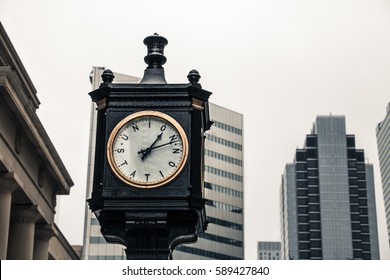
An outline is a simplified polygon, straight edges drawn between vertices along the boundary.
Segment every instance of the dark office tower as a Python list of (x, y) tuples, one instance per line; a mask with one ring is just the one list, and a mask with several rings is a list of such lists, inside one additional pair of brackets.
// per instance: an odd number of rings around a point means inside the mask
[(383, 190), (383, 195), (384, 199), (386, 216), (389, 245), (390, 243), (390, 102), (387, 107), (387, 111), (385, 119), (380, 123), (378, 125), (376, 130), (378, 149), (380, 167), (382, 184)]
[(285, 173), (282, 178), (281, 195), (281, 216), (282, 258), (287, 259), (323, 259), (330, 260), (353, 259), (379, 259), (379, 251), (374, 191), (373, 168), (371, 164), (365, 164), (364, 157), (364, 151), (355, 148), (355, 135), (346, 135), (345, 120), (344, 116), (319, 116), (316, 120), (311, 134), (306, 137), (304, 148), (296, 150), (294, 163), (286, 165)]

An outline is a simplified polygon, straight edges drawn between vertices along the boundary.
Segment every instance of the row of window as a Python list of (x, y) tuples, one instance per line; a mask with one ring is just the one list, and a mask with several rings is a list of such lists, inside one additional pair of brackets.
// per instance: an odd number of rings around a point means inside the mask
[(259, 258), (261, 260), (279, 260), (279, 257), (275, 258), (277, 257), (270, 257), (272, 256), (266, 257), (263, 258), (261, 255)]
[(117, 256), (113, 255), (112, 256), (102, 255), (101, 256), (97, 255), (91, 255), (87, 258), (90, 260), (126, 260), (126, 256), (125, 255), (121, 256)]
[(213, 252), (206, 250), (196, 248), (192, 247), (182, 246), (178, 246), (175, 250), (195, 255), (207, 257), (212, 259), (223, 260), (242, 260), (242, 258), (239, 258), (232, 256), (224, 254)]
[(322, 259), (322, 251), (321, 249), (315, 250), (312, 249), (310, 252), (299, 252), (299, 259)]
[(237, 128), (232, 126), (218, 121), (214, 121), (213, 125), (218, 128), (220, 128), (227, 131), (240, 135), (242, 135), (242, 129)]
[(242, 241), (224, 237), (212, 234), (204, 233), (203, 233), (199, 235), (199, 238), (201, 238), (213, 241), (230, 245), (240, 247), (244, 246)]
[(318, 249), (322, 249), (322, 245), (321, 241), (317, 240), (313, 240), (309, 242), (300, 242), (298, 246), (299, 246), (299, 250), (307, 250)]
[(309, 214), (309, 210), (311, 212), (318, 212), (320, 211), (320, 207), (319, 204), (311, 204), (309, 205), (299, 205), (298, 208), (298, 214)]
[[(264, 253), (264, 255), (266, 255), (271, 256), (271, 252), (264, 252), (259, 252), (259, 255), (262, 256), (263, 254)], [(277, 255), (275, 256), (279, 256), (279, 253), (278, 252), (274, 253)]]
[(243, 225), (241, 224), (236, 223), (220, 219), (212, 217), (207, 217), (207, 219), (211, 224), (215, 224), (220, 226), (227, 227), (233, 229), (242, 231), (243, 229)]
[(242, 145), (225, 139), (213, 135), (207, 134), (206, 135), (206, 139), (231, 148), (241, 151), (242, 151)]
[(216, 201), (211, 200), (207, 200), (206, 205), (220, 209), (224, 210), (225, 211), (241, 214), (243, 213), (242, 208), (238, 207), (228, 204)]
[(298, 223), (308, 223), (314, 221), (319, 221), (320, 219), (320, 214), (318, 213), (313, 213), (315, 214), (303, 215), (298, 215)]
[(321, 231), (311, 231), (310, 233), (306, 232), (308, 233), (302, 233), (300, 232), (298, 236), (299, 240), (302, 241), (310, 241), (312, 239), (321, 239)]
[(210, 173), (227, 178), (235, 181), (242, 182), (243, 180), (243, 176), (232, 173), (227, 171), (212, 167), (206, 165), (205, 167), (205, 171), (209, 173)]
[(211, 157), (216, 158), (223, 161), (240, 166), (242, 166), (242, 160), (237, 159), (226, 155), (209, 150), (205, 149), (205, 155)]
[(371, 260), (371, 253), (363, 253), (359, 251), (354, 251), (353, 253), (354, 259), (360, 259), (367, 260)]
[(243, 192), (235, 190), (225, 187), (219, 185), (206, 182), (205, 183), (205, 188), (218, 192), (229, 195), (230, 196), (238, 197), (239, 198), (243, 198)]

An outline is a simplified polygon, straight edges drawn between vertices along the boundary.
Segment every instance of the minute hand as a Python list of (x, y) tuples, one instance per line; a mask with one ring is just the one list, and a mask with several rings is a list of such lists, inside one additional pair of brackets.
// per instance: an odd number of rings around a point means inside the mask
[(174, 140), (176, 141), (171, 141), (163, 144), (152, 147), (151, 150), (162, 147), (168, 145), (178, 142), (180, 140)]

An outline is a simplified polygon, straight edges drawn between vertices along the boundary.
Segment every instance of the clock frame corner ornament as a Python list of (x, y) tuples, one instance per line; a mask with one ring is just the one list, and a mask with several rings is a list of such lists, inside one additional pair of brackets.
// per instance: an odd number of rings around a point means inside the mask
[(188, 147), (188, 140), (184, 130), (177, 120), (167, 114), (157, 111), (151, 111), (150, 110), (133, 113), (122, 119), (114, 128), (110, 134), (107, 144), (107, 157), (110, 168), (117, 178), (127, 185), (139, 188), (156, 188), (167, 184), (173, 180), (181, 173), (187, 161), (189, 148)]

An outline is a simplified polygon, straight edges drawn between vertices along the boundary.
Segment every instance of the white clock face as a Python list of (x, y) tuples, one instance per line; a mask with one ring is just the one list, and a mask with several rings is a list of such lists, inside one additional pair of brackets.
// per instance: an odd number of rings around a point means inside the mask
[(107, 151), (109, 163), (113, 171), (121, 180), (128, 184), (138, 187), (146, 188), (157, 187), (167, 183), (173, 179), (180, 173), (186, 161), (188, 154), (188, 142), (184, 131), (177, 121), (167, 115), (160, 112), (152, 111), (143, 111), (131, 115), (120, 121), (111, 134), (108, 142)]

